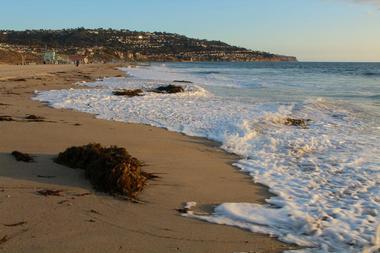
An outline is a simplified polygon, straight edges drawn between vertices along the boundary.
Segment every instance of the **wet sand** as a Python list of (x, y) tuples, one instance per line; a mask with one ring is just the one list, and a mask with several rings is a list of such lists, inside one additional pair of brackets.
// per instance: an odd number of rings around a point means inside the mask
[[(210, 212), (213, 205), (224, 202), (262, 202), (270, 195), (264, 187), (253, 183), (249, 177), (236, 170), (231, 164), (237, 157), (223, 152), (215, 143), (199, 138), (193, 138), (154, 127), (95, 119), (93, 115), (67, 110), (54, 109), (31, 99), (35, 90), (46, 90), (76, 87), (74, 83), (78, 81), (88, 81), (107, 76), (117, 76), (124, 75), (113, 65), (88, 65), (77, 68), (69, 65), (14, 66), (0, 65), (0, 115), (10, 116), (16, 121), (0, 121), (0, 251), (5, 252), (216, 252), (280, 252), (289, 248), (289, 246), (265, 235), (251, 233), (237, 228), (206, 223), (201, 221), (182, 217), (176, 210), (186, 201), (197, 201), (201, 208), (197, 211)], [(58, 153), (73, 145), (81, 145), (96, 142), (105, 145), (117, 145), (125, 147), (131, 154), (146, 163), (145, 171), (157, 173), (161, 178), (150, 182), (138, 198), (145, 203), (138, 204), (120, 200), (99, 192), (95, 192), (80, 170), (71, 169), (55, 164), (52, 160)], [(32, 163), (18, 162), (9, 154), (15, 150), (32, 154), (36, 161)], [(39, 189), (52, 189), (63, 190), (62, 196), (43, 196), (36, 193)], [(43, 122), (28, 122), (24, 117), (31, 114), (44, 117)]]

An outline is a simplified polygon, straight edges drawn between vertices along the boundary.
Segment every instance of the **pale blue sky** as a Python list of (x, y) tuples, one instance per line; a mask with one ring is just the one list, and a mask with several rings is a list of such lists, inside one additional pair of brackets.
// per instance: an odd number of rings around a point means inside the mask
[(10, 0), (1, 0), (0, 9), (0, 29), (15, 29), (19, 30), (37, 28), (69, 28), (82, 26), (89, 28), (103, 27), (122, 28), (146, 31), (164, 31), (182, 34), (192, 37), (220, 40), (233, 44), (249, 48), (296, 56), (301, 60), (332, 61), (380, 61), (380, 0)]

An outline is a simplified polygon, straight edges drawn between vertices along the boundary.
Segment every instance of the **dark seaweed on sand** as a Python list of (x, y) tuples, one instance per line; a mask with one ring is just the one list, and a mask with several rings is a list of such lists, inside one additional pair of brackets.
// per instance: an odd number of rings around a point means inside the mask
[(4, 226), (9, 227), (14, 227), (24, 225), (28, 223), (26, 221), (22, 221), (20, 222), (8, 224), (3, 224)]
[(0, 115), (0, 121), (14, 121), (14, 119), (10, 116), (4, 115)]
[(40, 122), (44, 121), (44, 118), (40, 116), (32, 115), (28, 115), (24, 118), (27, 119), (29, 121)]
[(24, 78), (12, 78), (14, 79), (9, 79), (9, 81), (19, 82), (23, 82), (28, 81)]
[(43, 190), (40, 190), (36, 192), (40, 194), (40, 195), (47, 196), (62, 196), (62, 190), (54, 190), (47, 189)]
[(115, 195), (124, 195), (134, 199), (138, 193), (142, 191), (148, 179), (154, 177), (153, 175), (142, 171), (142, 162), (132, 156), (123, 148), (115, 146), (107, 147), (103, 147), (99, 144), (90, 144), (83, 146), (71, 147), (58, 155), (54, 162), (73, 168), (77, 168), (84, 169), (86, 176), (97, 190)]
[(4, 236), (0, 239), (0, 245), (6, 242), (10, 239), (9, 236), (6, 235)]
[(32, 157), (28, 154), (17, 151), (13, 151), (11, 154), (14, 156), (17, 161), (28, 162), (32, 162), (34, 161), (33, 157)]

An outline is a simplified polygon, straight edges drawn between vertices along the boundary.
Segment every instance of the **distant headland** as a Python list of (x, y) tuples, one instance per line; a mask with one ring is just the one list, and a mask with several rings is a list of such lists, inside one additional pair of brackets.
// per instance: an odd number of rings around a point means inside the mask
[(178, 34), (158, 32), (143, 32), (126, 30), (104, 29), (93, 29), (77, 28), (75, 29), (49, 30), (28, 30), (22, 31), (0, 30), (0, 63), (20, 64), (63, 63), (79, 62), (86, 63), (125, 62), (140, 61), (138, 62), (161, 61), (186, 62), (218, 61), (239, 62), (253, 62), (266, 61), (270, 62), (291, 61), (297, 61), (297, 57), (279, 55), (266, 52), (250, 50), (245, 48), (233, 46), (220, 41), (213, 41), (189, 38)]

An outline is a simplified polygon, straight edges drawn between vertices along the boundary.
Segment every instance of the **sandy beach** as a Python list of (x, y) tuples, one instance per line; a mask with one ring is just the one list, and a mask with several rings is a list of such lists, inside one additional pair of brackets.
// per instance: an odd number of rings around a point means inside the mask
[[(196, 201), (199, 205), (199, 212), (211, 212), (213, 205), (228, 202), (238, 202), (263, 203), (270, 195), (265, 187), (252, 183), (250, 178), (232, 167), (231, 163), (238, 158), (219, 149), (217, 144), (204, 139), (190, 137), (145, 125), (129, 124), (96, 119), (93, 115), (67, 110), (54, 109), (31, 99), (35, 90), (66, 89), (72, 87), (79, 81), (89, 81), (108, 76), (119, 76), (124, 74), (113, 65), (84, 65), (77, 68), (70, 65), (13, 66), (0, 64), (0, 115), (10, 116), (16, 121), (0, 121), (0, 251), (5, 252), (280, 252), (291, 247), (268, 236), (252, 233), (237, 228), (212, 224), (183, 217), (176, 211), (186, 201)], [(146, 163), (145, 171), (159, 174), (159, 179), (151, 181), (139, 198), (143, 203), (138, 204), (125, 201), (94, 191), (81, 170), (76, 170), (55, 164), (52, 159), (60, 152), (71, 146), (97, 142), (103, 145), (116, 145), (124, 147), (134, 156)], [(37, 162), (31, 163), (18, 162), (9, 154), (15, 150), (32, 154)], [(43, 196), (36, 193), (42, 189), (56, 189), (63, 190), (62, 196)], [(44, 117), (43, 122), (31, 122), (25, 119), (28, 114)]]

